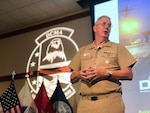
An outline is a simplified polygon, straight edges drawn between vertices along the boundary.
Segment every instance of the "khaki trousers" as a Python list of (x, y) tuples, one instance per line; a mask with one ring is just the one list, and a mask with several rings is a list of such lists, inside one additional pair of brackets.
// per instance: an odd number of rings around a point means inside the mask
[(125, 108), (124, 103), (122, 98), (122, 94), (120, 93), (110, 93), (112, 94), (98, 95), (95, 100), (95, 96), (93, 100), (93, 96), (91, 99), (91, 96), (80, 96), (79, 105), (78, 103), (77, 113), (123, 113), (125, 112)]

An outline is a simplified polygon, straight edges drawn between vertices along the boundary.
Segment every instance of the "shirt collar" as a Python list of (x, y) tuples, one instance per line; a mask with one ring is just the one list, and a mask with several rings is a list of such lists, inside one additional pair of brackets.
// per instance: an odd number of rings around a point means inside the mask
[(102, 47), (110, 47), (112, 43), (109, 39), (107, 42), (102, 45)]
[[(107, 42), (103, 44), (101, 48), (106, 47), (110, 47), (111, 46), (111, 42), (108, 40)], [(91, 43), (89, 46), (89, 49), (97, 49), (98, 47), (93, 43), (95, 42)]]

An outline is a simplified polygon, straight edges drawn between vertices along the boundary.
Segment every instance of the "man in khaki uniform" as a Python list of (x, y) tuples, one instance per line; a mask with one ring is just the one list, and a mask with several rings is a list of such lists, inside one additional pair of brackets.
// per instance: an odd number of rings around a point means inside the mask
[(95, 33), (95, 40), (90, 44), (86, 46), (80, 48), (80, 49), (74, 57), (69, 65), (70, 68), (72, 69), (71, 80), (72, 83), (75, 83), (81, 80), (80, 98), (77, 110), (77, 113), (124, 113), (125, 111), (124, 103), (122, 99), (122, 91), (121, 84), (118, 80), (132, 80), (133, 76), (132, 72), (132, 68), (133, 66), (136, 62), (135, 58), (131, 55), (127, 49), (121, 45), (113, 42), (110, 42), (108, 38), (111, 30), (111, 19), (107, 16), (101, 16), (103, 17), (99, 17), (96, 23), (93, 27), (93, 29)]

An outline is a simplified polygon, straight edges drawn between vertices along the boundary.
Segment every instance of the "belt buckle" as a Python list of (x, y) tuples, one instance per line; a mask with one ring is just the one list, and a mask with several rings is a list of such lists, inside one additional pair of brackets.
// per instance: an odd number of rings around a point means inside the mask
[(93, 96), (92, 95), (91, 100), (96, 101), (94, 100), (98, 100), (98, 97), (97, 96)]

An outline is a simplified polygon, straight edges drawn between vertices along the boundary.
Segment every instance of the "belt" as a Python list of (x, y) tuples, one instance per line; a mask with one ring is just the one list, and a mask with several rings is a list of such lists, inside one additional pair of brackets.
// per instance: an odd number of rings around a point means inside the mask
[(114, 92), (108, 93), (104, 93), (93, 95), (83, 95), (80, 93), (81, 98), (84, 99), (94, 101), (104, 98), (106, 98), (111, 95), (116, 94), (120, 94), (121, 96), (122, 92), (121, 91), (117, 92), (116, 91)]
[(106, 98), (108, 96), (106, 95), (102, 95), (100, 96), (81, 96), (81, 98), (85, 100), (89, 100), (94, 101), (99, 100), (103, 98)]

